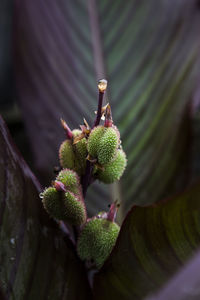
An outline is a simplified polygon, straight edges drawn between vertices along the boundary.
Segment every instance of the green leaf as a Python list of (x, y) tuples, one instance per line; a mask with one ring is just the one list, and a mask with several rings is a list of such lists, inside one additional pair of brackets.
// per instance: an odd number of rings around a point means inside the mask
[(176, 196), (160, 204), (149, 207), (134, 207), (129, 213), (123, 224), (116, 244), (110, 256), (101, 270), (95, 277), (94, 288), (95, 299), (142, 299), (161, 288), (185, 263), (195, 252), (200, 247), (200, 204), (199, 200), (200, 194), (200, 182), (186, 191), (182, 194)]
[(41, 188), (34, 176), (13, 145), (2, 118), (0, 118), (0, 225), (0, 294), (7, 299), (27, 299), (31, 300), (40, 299), (90, 299), (90, 292), (84, 267), (76, 255), (73, 247), (70, 241), (66, 238), (53, 220), (52, 221), (43, 209), (39, 195)]
[(188, 105), (195, 89), (195, 80), (199, 69), (199, 11), (196, 1), (160, 1), (156, 0), (126, 1), (80, 1), (67, 0), (42, 2), (38, 0), (30, 3), (23, 0), (16, 7), (15, 23), (16, 75), (19, 98), (28, 130), (38, 169), (52, 178), (52, 169), (55, 164), (59, 146), (64, 137), (59, 121), (60, 117), (64, 118), (70, 127), (78, 127), (84, 116), (91, 124), (97, 104), (97, 89), (96, 78), (106, 77), (108, 81), (108, 99), (112, 106), (115, 124), (120, 128), (124, 148), (128, 156), (128, 165), (127, 170), (119, 184), (112, 186), (109, 197), (107, 186), (101, 185), (92, 189), (88, 196), (90, 213), (104, 209), (110, 197), (123, 201), (122, 216), (134, 203), (141, 204), (153, 203), (181, 188), (191, 180), (188, 176), (189, 146), (189, 114)]

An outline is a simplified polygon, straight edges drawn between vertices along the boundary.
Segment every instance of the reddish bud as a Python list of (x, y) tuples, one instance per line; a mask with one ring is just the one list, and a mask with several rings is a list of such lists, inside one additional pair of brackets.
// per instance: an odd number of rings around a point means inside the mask
[(61, 118), (61, 123), (66, 133), (67, 139), (72, 139), (73, 135), (72, 132), (65, 121), (62, 119)]
[(53, 184), (57, 191), (61, 191), (66, 192), (66, 190), (65, 186), (62, 182), (58, 181), (54, 181), (54, 183)]
[(116, 218), (117, 211), (118, 211), (119, 205), (116, 200), (115, 202), (111, 204), (109, 211), (107, 214), (107, 220), (112, 221), (110, 222), (114, 222)]
[(111, 109), (110, 105), (108, 104), (106, 107), (105, 114), (105, 118), (104, 127), (112, 127), (113, 123)]

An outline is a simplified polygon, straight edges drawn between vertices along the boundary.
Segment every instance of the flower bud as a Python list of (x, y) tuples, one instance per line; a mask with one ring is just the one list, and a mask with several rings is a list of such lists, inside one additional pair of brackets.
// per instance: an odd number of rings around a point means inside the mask
[(116, 223), (109, 220), (104, 217), (104, 213), (87, 221), (82, 230), (79, 237), (77, 247), (77, 251), (80, 258), (85, 261), (93, 261), (98, 269), (102, 266), (105, 261), (110, 254), (115, 244), (120, 228)]
[(126, 155), (124, 151), (118, 148), (116, 156), (112, 161), (105, 165), (104, 164), (104, 169), (98, 169), (98, 170), (95, 175), (101, 181), (107, 184), (113, 183), (115, 181), (120, 179), (120, 178), (123, 174), (126, 167), (127, 163)]

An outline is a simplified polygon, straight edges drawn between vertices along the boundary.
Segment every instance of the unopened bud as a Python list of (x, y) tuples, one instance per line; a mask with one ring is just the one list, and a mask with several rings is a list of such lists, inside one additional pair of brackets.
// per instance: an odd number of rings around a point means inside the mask
[(112, 127), (113, 122), (112, 117), (111, 108), (109, 104), (106, 106), (105, 114), (105, 118), (104, 127)]
[(53, 186), (54, 184), (55, 189), (58, 191), (66, 192), (66, 190), (65, 186), (62, 182), (58, 181), (54, 181)]
[(114, 222), (116, 218), (116, 215), (120, 205), (116, 202), (118, 201), (116, 201), (110, 205), (110, 208), (108, 213), (107, 214), (107, 220)]

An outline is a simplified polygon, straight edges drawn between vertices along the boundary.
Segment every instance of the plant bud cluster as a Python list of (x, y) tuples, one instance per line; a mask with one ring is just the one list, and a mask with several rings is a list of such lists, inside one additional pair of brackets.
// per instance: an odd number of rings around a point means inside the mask
[[(80, 126), (81, 130), (77, 129), (71, 130), (63, 120), (61, 120), (64, 129), (66, 133), (66, 138), (60, 146), (59, 151), (59, 159), (62, 170), (58, 174), (52, 185), (44, 190), (41, 196), (44, 207), (50, 216), (57, 219), (79, 227), (79, 234), (77, 242), (77, 252), (80, 258), (84, 261), (92, 263), (95, 267), (99, 269), (110, 254), (116, 241), (120, 229), (118, 225), (114, 222), (118, 206), (114, 202), (111, 206), (109, 212), (102, 212), (92, 218), (87, 219), (86, 209), (83, 197), (84, 185), (84, 180), (85, 176), (91, 176), (87, 182), (87, 187), (93, 181), (97, 179), (102, 182), (108, 184), (112, 183), (120, 179), (126, 167), (127, 162), (125, 153), (122, 149), (119, 130), (113, 125), (110, 105), (107, 105), (101, 109), (102, 105), (98, 106), (98, 116), (91, 130), (85, 119), (84, 124)], [(100, 80), (98, 87), (101, 98), (107, 86), (107, 80)], [(105, 115), (105, 121), (104, 125), (98, 125), (103, 114)], [(88, 163), (90, 169), (88, 170)]]
[(87, 149), (91, 160), (96, 159), (97, 163), (97, 168), (94, 169), (94, 174), (96, 178), (103, 182), (108, 184), (112, 183), (117, 180), (119, 180), (123, 173), (125, 169), (127, 162), (125, 152), (122, 150), (120, 138), (120, 134), (117, 128), (114, 126), (110, 127), (98, 126), (92, 130), (88, 139)]
[[(127, 162), (125, 153), (122, 149), (120, 138), (120, 134), (118, 130), (115, 126), (107, 127), (99, 125), (99, 126), (93, 128), (89, 134), (85, 135), (80, 130), (76, 129), (72, 131), (73, 136), (72, 139), (67, 139), (62, 143), (60, 147), (59, 152), (60, 163), (63, 168), (68, 168), (74, 170), (80, 176), (85, 173), (86, 163), (86, 159), (89, 159), (95, 165), (93, 174), (94, 178), (107, 184), (113, 183), (114, 181), (119, 180), (123, 173), (125, 169)], [(74, 142), (76, 138), (79, 141)]]

